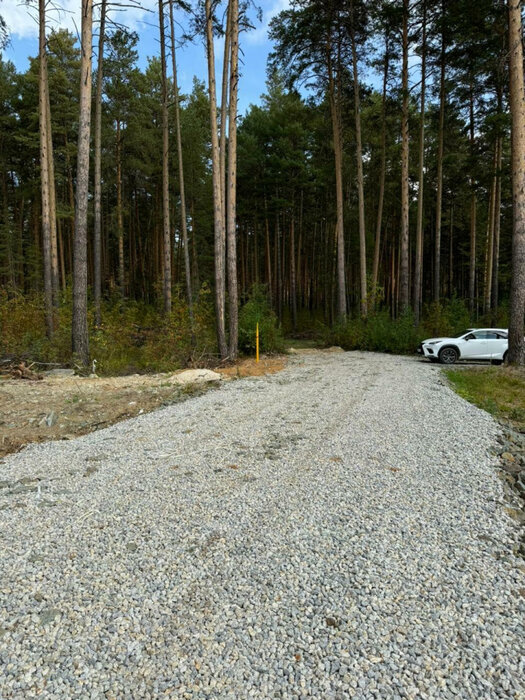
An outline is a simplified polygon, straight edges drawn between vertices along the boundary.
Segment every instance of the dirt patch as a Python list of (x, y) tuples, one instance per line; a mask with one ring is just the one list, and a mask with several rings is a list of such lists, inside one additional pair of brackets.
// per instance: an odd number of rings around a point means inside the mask
[(241, 360), (234, 365), (218, 370), (224, 376), (232, 378), (240, 378), (252, 376), (262, 376), (268, 374), (272, 374), (281, 371), (286, 366), (286, 356), (280, 355), (274, 355), (270, 356), (261, 356), (259, 363), (256, 363), (254, 358), (246, 358)]
[[(28, 443), (72, 438), (181, 400), (206, 390), (201, 387), (179, 387), (170, 382), (171, 374), (155, 374), (105, 378), (61, 377), (46, 377), (40, 381), (31, 381), (0, 378), (0, 457), (19, 450)], [(240, 360), (236, 365), (218, 370), (225, 379), (231, 379), (275, 373), (283, 369), (287, 359), (282, 356), (262, 357), (258, 364), (251, 358)]]

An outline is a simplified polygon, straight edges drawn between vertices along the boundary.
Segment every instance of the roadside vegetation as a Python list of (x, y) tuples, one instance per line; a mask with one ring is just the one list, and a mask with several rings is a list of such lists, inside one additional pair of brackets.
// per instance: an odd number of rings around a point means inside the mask
[(525, 369), (517, 367), (491, 367), (482, 366), (471, 368), (460, 368), (444, 372), (459, 395), (501, 420), (511, 422), (518, 430), (525, 431)]

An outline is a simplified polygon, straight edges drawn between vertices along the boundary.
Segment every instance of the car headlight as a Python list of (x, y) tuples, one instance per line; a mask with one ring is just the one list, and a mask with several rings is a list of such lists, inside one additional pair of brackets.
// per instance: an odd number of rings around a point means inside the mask
[(435, 345), (440, 343), (442, 341), (435, 341), (426, 343), (424, 344), (428, 345)]

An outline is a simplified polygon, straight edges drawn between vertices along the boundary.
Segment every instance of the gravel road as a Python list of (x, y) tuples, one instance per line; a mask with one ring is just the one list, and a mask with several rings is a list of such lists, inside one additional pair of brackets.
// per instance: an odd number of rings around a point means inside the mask
[(491, 417), (457, 397), (447, 386), (438, 368), (412, 359), (353, 352), (296, 355), (281, 374), (232, 382), (199, 397), (70, 441), (34, 445), (0, 463), (0, 696), (6, 698), (299, 698), (468, 698), (525, 698), (523, 564), (512, 557), (517, 528), (506, 513), (502, 489), (488, 451), (499, 432)]

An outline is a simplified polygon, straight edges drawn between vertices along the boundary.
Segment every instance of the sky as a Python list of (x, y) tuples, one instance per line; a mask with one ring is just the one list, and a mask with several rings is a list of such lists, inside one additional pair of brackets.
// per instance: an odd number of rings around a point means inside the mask
[[(271, 19), (290, 4), (290, 0), (258, 0), (257, 4), (262, 9), (262, 21), (254, 19), (254, 29), (241, 35), (241, 74), (239, 86), (239, 112), (244, 113), (250, 104), (259, 104), (261, 94), (265, 91), (266, 63), (271, 44), (268, 38), (268, 26)], [(18, 71), (27, 70), (28, 57), (38, 55), (38, 29), (35, 1), (28, 7), (24, 0), (0, 0), (0, 11), (8, 26), (10, 37), (10, 43), (3, 53), (3, 58), (14, 63)], [(140, 8), (127, 8), (121, 11), (112, 10), (110, 18), (137, 32), (139, 37), (139, 67), (144, 68), (148, 57), (159, 55), (159, 34), (157, 14), (157, 0), (140, 0)], [(192, 44), (186, 45), (177, 50), (178, 77), (181, 92), (191, 92), (194, 75), (207, 83), (207, 69), (204, 42), (198, 39)], [(80, 12), (81, 0), (57, 0), (55, 6), (62, 9), (48, 9), (48, 28), (66, 28), (78, 35), (80, 28)], [(223, 42), (216, 40), (217, 74), (220, 80), (221, 61)]]

